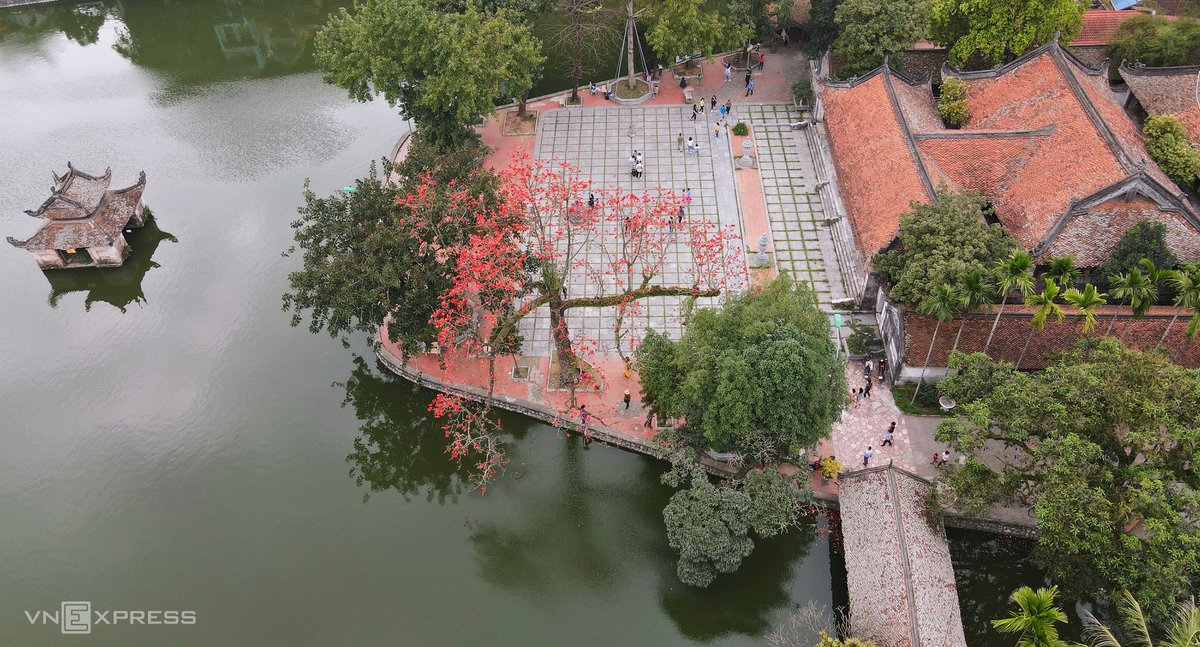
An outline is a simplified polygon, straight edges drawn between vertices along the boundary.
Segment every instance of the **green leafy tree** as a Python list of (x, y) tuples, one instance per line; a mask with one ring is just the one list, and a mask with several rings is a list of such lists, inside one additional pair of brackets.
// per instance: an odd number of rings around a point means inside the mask
[[(963, 300), (962, 312), (969, 313), (982, 308), (990, 310), (992, 306), (991, 300), (994, 294), (994, 288), (983, 271), (976, 269), (963, 275), (957, 289)], [(956, 351), (966, 322), (960, 326), (951, 353)]]
[(1181, 17), (1168, 18), (1164, 16), (1140, 14), (1122, 21), (1110, 37), (1104, 53), (1115, 65), (1124, 60), (1131, 65), (1136, 62), (1155, 67), (1192, 65), (1200, 64), (1200, 23), (1192, 19)]
[[(1146, 281), (1139, 268), (1133, 268), (1128, 273), (1110, 277), (1110, 282), (1112, 286), (1112, 294), (1118, 301), (1119, 306), (1121, 301), (1128, 300), (1131, 308), (1134, 309), (1134, 299), (1145, 287)], [(1105, 332), (1106, 337), (1110, 334), (1114, 324), (1120, 313), (1119, 307), (1114, 313)]]
[(1063, 298), (1066, 303), (1077, 309), (1076, 314), (1073, 319), (1073, 323), (1083, 322), (1082, 333), (1086, 334), (1094, 328), (1097, 322), (1095, 316), (1099, 307), (1106, 304), (1107, 293), (1099, 293), (1093, 284), (1086, 284), (1083, 291), (1072, 287), (1064, 292)]
[(718, 12), (714, 10), (706, 10), (706, 0), (663, 0), (650, 8), (654, 23), (646, 34), (646, 42), (661, 60), (673, 60), (677, 56), (689, 56), (699, 54), (711, 59), (714, 53), (724, 48), (744, 45), (751, 32), (750, 24), (743, 23), (729, 24), (722, 21)]
[[(414, 353), (421, 342), (432, 342), (437, 337), (429, 319), (440, 303), (440, 296), (454, 283), (454, 252), (476, 231), (474, 205), (494, 203), (497, 177), (478, 163), (474, 145), (441, 150), (429, 145), (422, 134), (417, 134), (405, 162), (393, 170), (400, 181), (399, 188), (381, 184), (373, 164), (368, 177), (356, 181), (355, 190), (321, 198), (306, 189), (299, 219), (292, 223), (296, 244), (287, 253), (302, 252), (303, 268), (289, 274), (289, 292), (283, 296), (283, 309), (293, 311), (292, 326), (301, 324), (303, 311), (310, 310), (310, 331), (324, 331), (348, 344), (345, 336), (359, 331), (374, 335), (387, 320), (389, 337), (407, 353)], [(424, 186), (423, 177), (435, 181), (437, 189), (415, 197), (417, 186)]]
[(959, 128), (967, 123), (970, 118), (970, 113), (965, 99), (969, 88), (966, 83), (955, 77), (947, 77), (941, 85), (937, 106), (938, 113), (947, 127), (952, 128)]
[(923, 301), (917, 309), (922, 314), (936, 316), (935, 330), (922, 369), (921, 375), (915, 390), (910, 406), (914, 405), (923, 383), (926, 369), (942, 323), (950, 323), (962, 310), (965, 305), (965, 298), (955, 290), (945, 284), (941, 284), (936, 288), (935, 292)]
[(994, 628), (1003, 633), (1020, 633), (1018, 647), (1068, 647), (1068, 643), (1060, 639), (1055, 624), (1067, 622), (1067, 616), (1055, 603), (1058, 590), (1057, 585), (1049, 588), (1040, 588), (1035, 591), (1029, 587), (1022, 587), (1010, 596), (1020, 609), (1011, 613), (1010, 617), (992, 621)]
[(1123, 627), (1123, 632), (1114, 631), (1102, 623), (1089, 611), (1083, 611), (1084, 635), (1092, 647), (1122, 647), (1117, 634), (1124, 633), (1128, 638), (1127, 643), (1141, 647), (1194, 647), (1200, 642), (1200, 613), (1193, 599), (1181, 600), (1164, 620), (1158, 624), (1164, 633), (1158, 641), (1151, 639), (1150, 628), (1156, 624), (1150, 620), (1134, 596), (1127, 591), (1122, 591), (1117, 601), (1117, 614)]
[(1147, 220), (1143, 220), (1129, 229), (1117, 243), (1108, 259), (1099, 265), (1092, 274), (1093, 280), (1100, 289), (1109, 289), (1109, 277), (1126, 273), (1137, 267), (1142, 259), (1147, 258), (1154, 262), (1156, 267), (1173, 268), (1179, 262), (1166, 243), (1166, 224)]
[(931, 295), (939, 284), (954, 285), (962, 275), (974, 270), (985, 270), (1006, 257), (1016, 245), (1000, 224), (990, 225), (985, 223), (983, 211), (985, 202), (974, 192), (952, 191), (943, 185), (938, 188), (939, 202), (935, 205), (914, 201), (909, 207), (913, 210), (901, 217), (897, 240), (892, 250), (876, 254), (873, 259), (874, 269), (891, 284), (889, 295), (893, 300), (909, 304), (919, 304)]
[(997, 290), (1002, 296), (1002, 302), (986, 342), (984, 353), (988, 351), (1000, 318), (1006, 305), (1009, 292), (1015, 289), (1020, 291), (1023, 297), (1029, 296), (1033, 291), (1033, 270), (1035, 266), (1031, 256), (1019, 250), (1012, 250), (1008, 257), (994, 265), (992, 271), (996, 282)]
[[(1198, 172), (1200, 172), (1200, 152), (1188, 139), (1183, 125), (1179, 118), (1174, 115), (1151, 115), (1145, 120), (1143, 131), (1147, 137), (1146, 144), (1149, 154), (1164, 172), (1174, 181), (1182, 187), (1189, 188), (1195, 186)], [(1200, 30), (1197, 30), (1197, 37), (1200, 38)]]
[(904, 0), (842, 0), (836, 11), (835, 18), (839, 28), (839, 34), (834, 44), (834, 51), (844, 62), (839, 74), (843, 76), (860, 75), (881, 65), (886, 57), (911, 49), (915, 42), (927, 38), (929, 26), (929, 10), (927, 2), (921, 1), (915, 3)]
[(1123, 331), (1120, 340), (1123, 341), (1134, 321), (1143, 317), (1153, 305), (1157, 303), (1159, 294), (1159, 285), (1168, 284), (1174, 272), (1170, 270), (1157, 268), (1150, 259), (1143, 259), (1140, 263), (1143, 268), (1144, 282), (1130, 285), (1131, 303), (1133, 314)]
[(1031, 327), (1016, 366), (1019, 370), (1035, 330), (1043, 330), (1048, 317), (1054, 317), (1060, 324), (1066, 314), (1055, 301), (1059, 295), (1060, 289), (1056, 284), (1053, 278), (1046, 277), (1044, 291), (1039, 294), (1030, 295), (1025, 301), (1026, 305), (1037, 307), (1030, 321)]
[(805, 54), (812, 59), (820, 59), (833, 45), (840, 34), (840, 27), (836, 19), (836, 12), (842, 0), (815, 0), (809, 10), (809, 20), (805, 26), (806, 40), (804, 44)]
[(472, 128), (494, 112), (497, 101), (520, 96), (533, 85), (534, 75), (544, 61), (540, 44), (518, 15), (504, 9), (484, 13), (468, 4), (462, 13), (446, 13), (421, 0), (368, 0), (356, 4), (353, 14), (345, 9), (333, 17), (315, 39), (315, 58), (326, 82), (348, 90), (351, 98), (366, 102), (379, 93), (393, 106), (400, 106), (403, 117), (414, 119), (419, 129), (441, 145), (459, 144), (474, 133)]
[(1012, 60), (1029, 50), (1049, 41), (1059, 32), (1064, 43), (1068, 43), (1079, 32), (1087, 3), (1077, 0), (932, 0), (931, 31), (933, 39), (942, 45), (950, 48), (950, 61), (956, 65), (963, 66), (974, 62), (986, 67)]
[(771, 537), (781, 533), (797, 524), (800, 514), (800, 507), (813, 504), (812, 487), (797, 487), (777, 470), (769, 469), (752, 469), (746, 476), (742, 485), (743, 490), (750, 499), (750, 506), (747, 513), (747, 520), (751, 529), (760, 537)]
[[(1200, 269), (1193, 264), (1188, 264), (1188, 267), (1182, 267), (1169, 278), (1169, 286), (1175, 293), (1174, 304), (1177, 310), (1155, 348), (1161, 348), (1177, 319), (1184, 309), (1196, 311), (1200, 305)], [(1200, 322), (1196, 325), (1200, 328)]]
[(985, 514), (996, 505), (1032, 505), (1040, 534), (1033, 553), (1034, 561), (1073, 595), (1111, 597), (1126, 588), (1157, 610), (1164, 610), (1186, 595), (1200, 561), (1200, 536), (1195, 515), (1200, 477), (1193, 468), (1200, 446), (1200, 375), (1172, 364), (1160, 355), (1130, 350), (1113, 338), (1080, 339), (1073, 351), (1056, 357), (1044, 371), (1026, 374), (982, 354), (956, 355), (950, 365), (959, 371), (938, 384), (941, 392), (957, 400), (954, 416), (940, 422), (935, 437), (968, 458), (965, 466), (948, 465), (941, 476), (957, 494), (956, 506), (967, 515)]
[(675, 492), (663, 512), (669, 545), (679, 553), (677, 573), (681, 581), (691, 586), (706, 587), (721, 573), (731, 573), (737, 570), (742, 560), (753, 552), (754, 542), (748, 535), (749, 525), (750, 497), (744, 492), (731, 488), (718, 488), (709, 482), (707, 474), (698, 466), (692, 471), (690, 487)]
[(639, 370), (644, 403), (657, 414), (686, 419), (695, 449), (746, 452), (751, 441), (760, 442), (765, 434), (776, 451), (767, 451), (764, 459), (793, 445), (807, 447), (828, 436), (833, 422), (839, 419), (845, 403), (846, 381), (843, 362), (836, 358), (827, 317), (818, 309), (814, 294), (806, 284), (795, 282), (784, 274), (763, 289), (729, 297), (722, 309), (699, 309), (688, 318), (686, 330), (677, 343), (651, 330), (638, 351)]
[(1069, 254), (1062, 257), (1053, 257), (1049, 259), (1048, 268), (1043, 272), (1042, 276), (1046, 278), (1052, 278), (1059, 286), (1065, 290), (1074, 289), (1081, 274), (1080, 269), (1074, 265), (1077, 258), (1075, 254)]

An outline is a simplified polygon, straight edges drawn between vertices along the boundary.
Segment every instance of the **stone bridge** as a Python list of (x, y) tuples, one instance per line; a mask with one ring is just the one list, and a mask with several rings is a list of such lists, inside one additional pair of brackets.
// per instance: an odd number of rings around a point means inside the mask
[(966, 645), (955, 579), (944, 528), (940, 520), (930, 521), (926, 512), (926, 495), (933, 486), (930, 481), (899, 468), (890, 465), (851, 472), (840, 478), (839, 494), (853, 634), (858, 638), (873, 641), (880, 647), (962, 647)]

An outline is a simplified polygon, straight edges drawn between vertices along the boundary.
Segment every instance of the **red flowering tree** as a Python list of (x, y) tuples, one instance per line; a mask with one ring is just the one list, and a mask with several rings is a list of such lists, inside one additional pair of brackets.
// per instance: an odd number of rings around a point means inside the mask
[[(481, 485), (503, 467), (503, 451), (496, 437), (499, 426), (488, 415), (495, 383), (496, 357), (519, 352), (522, 339), (518, 330), (523, 319), (544, 307), (548, 308), (557, 369), (550, 377), (552, 385), (572, 387), (593, 379), (582, 356), (593, 354), (599, 344), (567, 329), (567, 312), (575, 308), (611, 308), (618, 351), (623, 358), (622, 339), (636, 344), (629, 321), (639, 314), (642, 300), (662, 297), (707, 298), (720, 296), (731, 278), (735, 280), (743, 273), (739, 246), (728, 244), (737, 236), (732, 230), (704, 220), (688, 218), (683, 198), (659, 188), (640, 195), (600, 189), (581, 177), (578, 168), (563, 160), (541, 161), (518, 157), (504, 173), (497, 207), (477, 211), (475, 232), (457, 253), (452, 287), (441, 295), (441, 305), (432, 316), (444, 362), (470, 356), (487, 358), (486, 399), (476, 407), (455, 396), (440, 395), (432, 410), (447, 419), (445, 427), (453, 457), (474, 462), (473, 480)], [(687, 261), (667, 272), (672, 251), (683, 251)]]

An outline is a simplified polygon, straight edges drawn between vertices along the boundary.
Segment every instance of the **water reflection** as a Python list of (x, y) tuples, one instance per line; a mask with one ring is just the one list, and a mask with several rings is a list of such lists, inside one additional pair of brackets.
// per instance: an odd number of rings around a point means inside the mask
[(428, 411), (431, 394), (394, 374), (377, 362), (374, 371), (363, 357), (355, 355), (353, 359), (355, 367), (346, 382), (337, 384), (345, 389), (346, 393), (342, 406), (351, 405), (362, 422), (359, 435), (354, 441), (354, 452), (346, 458), (351, 464), (350, 475), (360, 486), (367, 485), (372, 493), (394, 490), (408, 500), (424, 491), (428, 500), (443, 503), (449, 498), (453, 504), (464, 490), (464, 482), (457, 473), (457, 466), (445, 453), (446, 441), (440, 426)]
[[(1043, 571), (1035, 565), (1029, 557), (1033, 542), (1017, 538), (976, 531), (948, 529), (947, 536), (954, 569), (966, 639), (969, 645), (983, 647), (1007, 647), (1012, 644), (1012, 635), (998, 633), (992, 628), (991, 621), (1008, 615), (1015, 606), (1008, 601), (1011, 594), (1024, 585), (1036, 588), (1052, 584)], [(1078, 616), (1072, 612), (1076, 601), (1060, 598), (1059, 605), (1068, 615), (1069, 624), (1059, 626), (1061, 637), (1069, 642), (1080, 640), (1082, 628)]]
[(7, 34), (17, 35), (28, 41), (36, 40), (40, 36), (57, 31), (62, 33), (69, 39), (81, 45), (90, 45), (98, 40), (100, 29), (109, 15), (110, 5), (104, 2), (88, 2), (79, 4), (36, 5), (31, 7), (4, 11), (0, 11), (0, 38)]
[(85, 310), (89, 311), (94, 302), (109, 303), (124, 313), (131, 303), (143, 304), (147, 301), (141, 284), (148, 270), (161, 266), (151, 259), (160, 244), (165, 240), (178, 243), (177, 237), (160, 229), (155, 218), (150, 216), (144, 226), (126, 232), (125, 237), (131, 249), (130, 255), (122, 266), (113, 268), (84, 268), (64, 270), (51, 270), (43, 272), (52, 288), (47, 302), (53, 308), (57, 308), (62, 297), (72, 292), (87, 292), (84, 302)]

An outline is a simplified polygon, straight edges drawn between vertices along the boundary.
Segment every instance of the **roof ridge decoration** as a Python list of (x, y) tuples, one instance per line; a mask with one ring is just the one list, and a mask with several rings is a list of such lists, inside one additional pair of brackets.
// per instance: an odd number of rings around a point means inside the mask
[(917, 141), (921, 141), (937, 139), (1011, 139), (1048, 136), (1056, 132), (1059, 125), (1055, 123), (1034, 130), (1018, 131), (966, 131), (962, 130), (948, 131), (940, 131), (924, 133), (913, 133), (913, 138)]
[(1127, 72), (1137, 76), (1159, 76), (1192, 75), (1200, 73), (1200, 65), (1175, 66), (1149, 67), (1136, 61), (1133, 66), (1128, 65), (1127, 61), (1123, 59), (1120, 64), (1118, 69), (1123, 74)]
[[(892, 71), (886, 57), (882, 67), (884, 84), (888, 98), (920, 177), (928, 198), (931, 204), (938, 204), (938, 196), (908, 123), (901, 107), (892, 82)], [(907, 81), (907, 77), (901, 80)]]
[(1031, 250), (1031, 256), (1036, 258), (1048, 250), (1073, 217), (1089, 212), (1093, 207), (1123, 195), (1128, 203), (1138, 195), (1141, 195), (1155, 202), (1163, 211), (1179, 213), (1193, 228), (1200, 232), (1200, 219), (1187, 202), (1181, 199), (1146, 171), (1143, 164), (1133, 173), (1093, 192), (1081, 198), (1072, 198), (1066, 209), (1041, 241)]
[(140, 171), (138, 180), (131, 186), (121, 189), (107, 191), (108, 194), (114, 195), (118, 195), (140, 189), (144, 189), (146, 182), (146, 175), (144, 171)]

